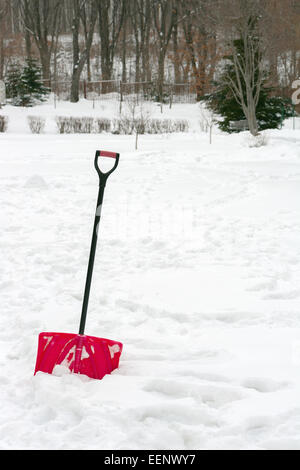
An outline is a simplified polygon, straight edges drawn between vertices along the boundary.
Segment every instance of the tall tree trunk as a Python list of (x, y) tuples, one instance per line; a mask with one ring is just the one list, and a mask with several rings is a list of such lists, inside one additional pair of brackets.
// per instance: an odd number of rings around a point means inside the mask
[(39, 49), (42, 68), (42, 72), (44, 83), (45, 86), (50, 87), (51, 78), (51, 74), (50, 67), (52, 51), (49, 51), (48, 47), (42, 47), (40, 48)]
[(4, 40), (3, 35), (0, 35), (0, 77), (1, 81), (3, 79), (4, 65)]
[(150, 63), (150, 33), (152, 20), (150, 0), (146, 0), (145, 9), (145, 35), (144, 40), (142, 46), (142, 73), (143, 75), (142, 80), (144, 81), (151, 82), (152, 78)]
[(202, 95), (201, 84), (199, 77), (199, 73), (193, 44), (192, 30), (192, 26), (193, 25), (189, 24), (184, 28), (185, 37), (189, 55), (189, 60), (191, 64), (194, 78), (195, 80), (196, 93), (197, 101), (199, 101), (200, 100)]
[[(60, 22), (59, 18), (60, 10), (62, 2), (58, 0), (20, 0), (19, 8), (26, 33), (29, 34), (33, 37), (39, 51), (42, 68), (43, 78), (46, 85), (50, 85), (50, 64), (56, 36), (59, 34), (59, 26)], [(30, 57), (31, 51), (29, 43), (29, 37), (27, 37), (26, 43), (27, 53)]]
[(173, 59), (174, 75), (174, 79), (175, 83), (180, 83), (181, 78), (180, 75), (179, 59), (178, 46), (178, 11), (176, 7), (175, 12), (175, 19), (173, 32), (172, 36), (173, 46)]
[(4, 49), (4, 38), (6, 31), (6, 17), (9, 9), (8, 4), (9, 3), (1, 1), (0, 6), (0, 77), (1, 81), (3, 79), (4, 65), (4, 60), (5, 54)]
[(164, 78), (165, 70), (165, 58), (166, 52), (165, 48), (161, 47), (160, 48), (159, 52), (158, 65), (158, 97), (160, 102), (163, 102)]
[(90, 16), (87, 21), (88, 26), (88, 30), (87, 39), (85, 42), (85, 47), (84, 51), (80, 54), (79, 37), (79, 30), (80, 26), (81, 10), (85, 5), (79, 0), (73, 0), (73, 22), (72, 26), (73, 44), (73, 68), (72, 75), (71, 92), (70, 101), (74, 103), (79, 102), (79, 92), (80, 80), (81, 74), (85, 65), (89, 54), (93, 39), (95, 26), (96, 22), (96, 3), (92, 0), (92, 6)]
[(159, 52), (158, 50), (158, 81), (157, 85), (158, 93), (158, 98), (161, 103), (163, 100), (164, 70), (165, 64), (165, 60), (167, 49), (171, 36), (174, 24), (174, 7), (173, 0), (157, 0), (152, 3), (153, 9), (154, 22), (157, 34)]
[(124, 21), (122, 37), (122, 54), (121, 52), (122, 60), (122, 74), (121, 79), (122, 83), (126, 83), (127, 78), (126, 61), (126, 50), (127, 24), (127, 18), (125, 18)]
[[(27, 59), (31, 59), (31, 51), (32, 47), (31, 40), (31, 35), (27, 27), (25, 29), (25, 39), (26, 53), (26, 57)], [(24, 19), (25, 25), (28, 25), (30, 20), (29, 17), (29, 11), (28, 2), (25, 2), (24, 7)]]
[(140, 80), (140, 47), (138, 42), (136, 42), (135, 53), (135, 82), (139, 82)]
[[(117, 43), (123, 23), (125, 10), (125, 0), (98, 0), (99, 31), (99, 33), (101, 44), (101, 62), (102, 80), (111, 80), (112, 78), (114, 59)], [(103, 92), (107, 91), (105, 86)]]

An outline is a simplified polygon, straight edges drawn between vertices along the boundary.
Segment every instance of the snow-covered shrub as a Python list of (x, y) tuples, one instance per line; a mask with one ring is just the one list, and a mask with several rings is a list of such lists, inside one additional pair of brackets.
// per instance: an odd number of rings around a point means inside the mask
[(0, 115), (0, 132), (2, 133), (6, 132), (8, 123), (8, 117), (3, 115)]
[(172, 132), (188, 132), (189, 128), (189, 124), (187, 120), (177, 119), (172, 122), (172, 128), (173, 128)]
[(138, 130), (138, 133), (141, 134), (150, 133), (149, 130), (149, 124), (147, 127), (145, 123), (142, 118), (137, 118), (133, 120), (128, 117), (124, 116), (122, 118), (113, 120), (113, 126), (112, 131), (114, 134), (118, 134), (131, 135), (135, 133), (135, 130)]
[(95, 118), (94, 123), (95, 132), (97, 133), (106, 132), (110, 132), (111, 128), (111, 123), (110, 119), (106, 118)]
[(186, 120), (178, 120), (178, 124), (179, 132), (188, 132), (189, 130), (189, 122)]
[(38, 116), (28, 116), (27, 118), (28, 124), (30, 129), (33, 134), (39, 134), (43, 131), (45, 127), (46, 119), (42, 117)]
[(146, 129), (146, 125), (143, 119), (139, 118), (137, 118), (133, 120), (128, 117), (123, 117), (119, 119), (114, 119), (112, 122), (112, 133), (115, 134), (131, 135), (138, 131), (138, 134), (145, 134)]
[(73, 117), (75, 118), (71, 118), (72, 128), (72, 133), (80, 133), (89, 134), (93, 132), (94, 120), (93, 118), (87, 117)]
[(58, 116), (55, 119), (58, 130), (60, 134), (67, 134), (72, 133), (72, 124), (71, 119), (70, 117)]
[(148, 126), (148, 133), (153, 134), (158, 134), (169, 133), (170, 131), (171, 120), (167, 119), (152, 119)]
[(133, 124), (131, 119), (126, 117), (122, 117), (121, 119), (114, 119), (112, 122), (112, 133), (115, 134), (120, 134), (129, 135), (133, 134), (134, 130)]
[(173, 133), (178, 132), (187, 132), (189, 127), (188, 121), (184, 120), (159, 119), (151, 119), (148, 123), (146, 131), (146, 133), (155, 134)]
[(264, 146), (266, 146), (268, 143), (268, 136), (267, 132), (260, 132), (260, 133), (255, 136), (254, 136), (251, 134), (250, 133), (246, 135), (244, 141), (246, 145), (247, 146), (251, 148), (258, 148)]
[(113, 128), (112, 132), (116, 134), (125, 134), (130, 135), (134, 133), (136, 128), (138, 128), (138, 134), (160, 134), (180, 132), (187, 132), (189, 128), (189, 123), (185, 120), (157, 119), (149, 119), (145, 120), (142, 118), (136, 118), (134, 121), (127, 117), (123, 117), (122, 119), (113, 119)]
[(143, 101), (139, 100), (137, 96), (132, 96), (127, 98), (126, 102), (124, 107), (120, 113), (120, 118), (113, 120), (113, 133), (118, 134), (129, 134), (127, 135), (135, 134), (135, 149), (137, 149), (138, 143), (138, 136), (147, 132), (148, 124), (150, 120), (151, 110), (149, 106)]
[(55, 120), (60, 134), (79, 133), (86, 133), (88, 134), (93, 132), (94, 124), (94, 119), (89, 117), (83, 117), (57, 116)]

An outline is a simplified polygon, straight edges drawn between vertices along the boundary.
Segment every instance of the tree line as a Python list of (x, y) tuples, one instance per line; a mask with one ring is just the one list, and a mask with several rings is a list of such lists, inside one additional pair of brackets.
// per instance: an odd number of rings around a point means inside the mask
[[(267, 71), (269, 84), (275, 93), (287, 95), (290, 91), (291, 83), (300, 76), (300, 0), (100, 0), (0, 0), (0, 78), (4, 77), (13, 61), (24, 59), (38, 58), (42, 68), (43, 78), (48, 87), (54, 80), (70, 79), (71, 85), (71, 101), (76, 102), (79, 97), (79, 83), (83, 76), (87, 81), (119, 79), (123, 81), (148, 82), (155, 80), (158, 96), (162, 98), (164, 81), (168, 80), (176, 83), (193, 82), (198, 100), (212, 91), (215, 77), (227, 56), (232, 53), (237, 34), (242, 34), (246, 52), (245, 63), (241, 65), (239, 55), (233, 56), (237, 76), (247, 75), (246, 79), (248, 98), (244, 96), (237, 81), (231, 84), (232, 92), (244, 107), (249, 105), (250, 95), (254, 98), (251, 105), (255, 108), (263, 70)], [(259, 38), (259, 50), (254, 50), (248, 34), (250, 30)], [(255, 31), (249, 25), (255, 16)]]

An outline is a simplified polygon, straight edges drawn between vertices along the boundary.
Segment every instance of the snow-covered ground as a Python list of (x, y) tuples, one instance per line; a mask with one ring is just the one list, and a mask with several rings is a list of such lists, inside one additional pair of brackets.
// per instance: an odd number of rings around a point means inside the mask
[[(0, 135), (1, 262), (0, 267), (1, 314), (0, 319), (0, 449), (300, 449), (300, 155), (300, 130), (293, 131), (289, 121), (282, 131), (269, 131), (268, 146), (249, 149), (245, 134), (227, 135), (216, 132), (210, 146), (207, 134), (199, 132), (197, 105), (175, 105), (171, 111), (166, 106), (162, 116), (191, 119), (191, 132), (184, 134), (140, 136), (139, 150), (135, 152), (133, 136), (95, 135), (57, 135), (53, 117), (58, 114), (113, 116), (114, 105), (82, 102), (78, 105), (58, 103), (57, 110), (50, 104), (27, 110), (6, 107), (2, 112), (10, 117), (8, 132)], [(79, 323), (98, 183), (92, 160), (97, 149), (117, 151), (121, 154), (120, 167), (111, 177), (107, 185), (88, 316), (86, 334), (123, 341), (124, 347), (119, 369), (99, 382), (83, 376), (33, 374), (39, 332), (46, 331), (77, 332)], [(44, 135), (30, 135), (25, 119), (27, 115), (48, 115), (47, 126)]]

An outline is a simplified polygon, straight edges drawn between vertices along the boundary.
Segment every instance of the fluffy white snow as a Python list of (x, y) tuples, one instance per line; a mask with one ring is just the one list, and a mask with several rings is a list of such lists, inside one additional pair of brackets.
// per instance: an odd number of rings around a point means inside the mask
[[(1, 233), (0, 291), (1, 299), (0, 334), (0, 449), (300, 449), (300, 216), (300, 130), (293, 130), (290, 120), (282, 131), (269, 131), (268, 146), (248, 148), (244, 134), (228, 136), (215, 131), (211, 146), (207, 135), (199, 131), (197, 105), (175, 105), (171, 111), (165, 106), (163, 117), (191, 119), (191, 131), (187, 134), (139, 137), (139, 151), (134, 151), (134, 136), (94, 135), (57, 135), (53, 116), (60, 114), (114, 116), (115, 106), (97, 102), (94, 111), (91, 104), (83, 101), (78, 105), (58, 103), (56, 111), (51, 104), (28, 110), (5, 107), (2, 112), (10, 117), (8, 132), (0, 135), (0, 173)], [(121, 152), (120, 165), (107, 184), (86, 329), (87, 334), (115, 339), (125, 343), (119, 370), (99, 381), (66, 373), (60, 367), (53, 376), (40, 373), (33, 377), (38, 335), (41, 331), (77, 332), (79, 323), (97, 193), (97, 175), (93, 167), (94, 153), (99, 149)], [(30, 135), (25, 115), (47, 115), (47, 126), (44, 135)], [(161, 116), (157, 107), (155, 117)]]

